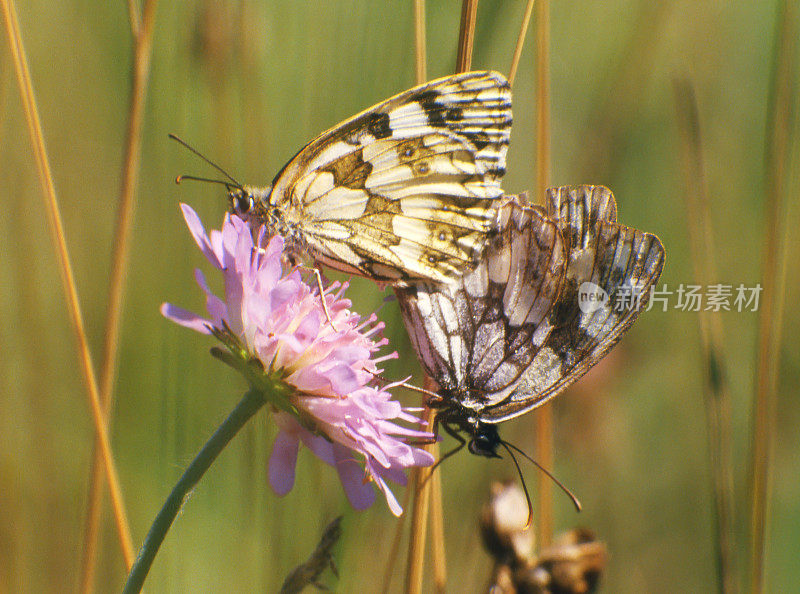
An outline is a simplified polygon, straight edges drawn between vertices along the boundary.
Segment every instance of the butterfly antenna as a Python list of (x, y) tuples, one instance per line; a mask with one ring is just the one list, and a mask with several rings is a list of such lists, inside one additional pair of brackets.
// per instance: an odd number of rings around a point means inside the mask
[(527, 503), (528, 514), (525, 526), (526, 531), (531, 526), (533, 518), (533, 509), (530, 495), (519, 464), (512, 450), (511, 450), (506, 442), (501, 440), (500, 442), (509, 454), (514, 464), (521, 482)]
[(500, 442), (513, 457), (510, 448), (512, 448), (525, 458), (532, 463), (542, 472), (552, 480), (570, 499), (578, 512), (582, 511), (582, 506), (578, 498), (562, 483), (550, 472), (535, 460), (528, 455), (522, 450), (513, 444), (503, 441)]
[[(183, 146), (191, 152), (203, 160), (221, 173), (233, 183), (238, 188), (242, 190), (243, 186), (225, 170), (220, 166), (215, 163), (179, 137), (169, 132), (168, 137), (174, 140)], [(200, 181), (213, 181), (211, 180), (201, 179), (188, 176), (182, 176), (177, 179), (196, 179)], [(216, 182), (220, 184), (225, 182)]]
[(191, 180), (218, 184), (223, 185), (229, 188), (233, 185), (229, 182), (224, 180), (220, 180), (195, 176), (191, 175), (178, 175), (175, 179), (175, 183), (178, 184), (185, 180)]

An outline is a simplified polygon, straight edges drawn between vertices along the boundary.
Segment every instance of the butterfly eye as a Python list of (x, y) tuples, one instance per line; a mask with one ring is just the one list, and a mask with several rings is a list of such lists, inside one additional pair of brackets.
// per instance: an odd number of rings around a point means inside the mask
[(236, 193), (233, 199), (233, 204), (235, 211), (239, 214), (245, 214), (251, 210), (253, 201), (250, 194), (242, 191)]
[(493, 444), (487, 439), (480, 435), (478, 435), (469, 442), (468, 447), (469, 451), (473, 454), (488, 457), (496, 457), (496, 452), (494, 451)]

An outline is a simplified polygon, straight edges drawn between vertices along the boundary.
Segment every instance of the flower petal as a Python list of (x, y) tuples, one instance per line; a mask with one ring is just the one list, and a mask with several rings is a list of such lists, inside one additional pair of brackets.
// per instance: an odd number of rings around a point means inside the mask
[(184, 219), (197, 245), (209, 261), (216, 267), (221, 269), (222, 265), (214, 251), (207, 235), (204, 227), (197, 214), (189, 205), (181, 203), (180, 207), (183, 213)]
[(299, 447), (299, 441), (298, 436), (285, 431), (280, 431), (275, 440), (269, 461), (268, 470), (270, 484), (275, 492), (281, 496), (286, 494), (293, 488), (295, 477), (295, 471)]
[[(377, 473), (372, 472), (372, 476), (377, 486), (383, 493), (391, 512), (398, 517), (402, 514), (403, 509), (383, 478)], [(368, 464), (368, 470), (371, 470)], [(406, 484), (404, 480), (402, 484)], [(404, 473), (402, 478), (405, 478)]]
[(348, 449), (338, 444), (334, 444), (333, 450), (336, 461), (336, 466), (342, 485), (349, 500), (354, 509), (361, 510), (365, 509), (371, 506), (375, 498), (375, 492), (371, 485), (365, 481), (365, 476), (364, 471), (354, 458), (352, 452)]
[(180, 325), (197, 331), (204, 334), (211, 334), (210, 328), (212, 322), (189, 311), (169, 303), (163, 303), (160, 309), (161, 314), (168, 319)]

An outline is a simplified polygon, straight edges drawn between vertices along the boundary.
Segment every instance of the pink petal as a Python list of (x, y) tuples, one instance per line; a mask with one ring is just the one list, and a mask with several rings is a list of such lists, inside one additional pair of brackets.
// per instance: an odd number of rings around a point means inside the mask
[(365, 509), (371, 506), (375, 498), (375, 492), (369, 482), (365, 482), (365, 476), (364, 471), (360, 466), (353, 458), (353, 453), (349, 450), (338, 444), (334, 444), (334, 455), (336, 458), (336, 467), (339, 474), (341, 483), (350, 502), (354, 509), (361, 510)]
[(222, 269), (222, 264), (215, 254), (202, 223), (194, 210), (188, 205), (182, 203), (180, 206), (182, 210), (185, 222), (197, 245), (210, 262), (218, 268)]
[(266, 253), (267, 257), (271, 257), (278, 256), (282, 255), (285, 243), (284, 238), (279, 235), (274, 235), (270, 240), (268, 245), (266, 249)]
[(206, 295), (206, 307), (209, 314), (214, 321), (215, 325), (221, 327), (221, 321), (227, 317), (228, 309), (225, 302), (211, 292), (204, 275), (201, 270), (195, 268), (195, 279)]
[(340, 364), (326, 370), (321, 370), (314, 367), (310, 367), (299, 371), (296, 378), (298, 386), (301, 390), (307, 390), (311, 392), (315, 392), (326, 388), (331, 387), (335, 394), (343, 395), (347, 395), (359, 387), (358, 376), (351, 368), (346, 365)]
[(403, 511), (402, 507), (384, 480), (379, 477), (374, 477), (376, 484), (384, 494), (386, 500), (391, 512), (397, 517), (401, 516)]
[(273, 489), (277, 494), (282, 496), (288, 493), (292, 489), (295, 479), (295, 471), (299, 447), (299, 441), (297, 436), (284, 431), (280, 431), (275, 440), (269, 461), (268, 468), (269, 480)]
[(330, 465), (335, 465), (335, 459), (332, 448), (333, 444), (321, 436), (315, 435), (301, 427), (300, 436), (304, 444), (319, 458), (324, 462)]
[(299, 288), (298, 283), (284, 279), (277, 284), (270, 292), (269, 296), (270, 300), (270, 307), (272, 311), (278, 310), (292, 300), (297, 300)]
[(194, 330), (204, 334), (211, 334), (209, 327), (212, 322), (193, 313), (169, 303), (163, 303), (160, 309), (161, 314), (168, 319), (180, 325)]

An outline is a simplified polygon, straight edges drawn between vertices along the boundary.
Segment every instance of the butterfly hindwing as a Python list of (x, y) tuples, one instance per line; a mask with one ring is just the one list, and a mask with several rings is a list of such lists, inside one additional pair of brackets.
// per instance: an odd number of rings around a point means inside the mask
[(514, 387), (520, 376), (531, 363), (537, 351), (546, 340), (549, 314), (558, 297), (566, 267), (564, 248), (558, 227), (547, 218), (540, 208), (524, 208), (513, 198), (508, 198), (499, 210), (500, 234), (489, 244), (477, 268), (463, 276), (460, 282), (441, 285), (427, 283), (396, 289), (404, 321), (426, 373), (438, 383), (444, 398), (457, 399), (461, 406), (478, 410), (503, 400)]
[(501, 74), (490, 72), (470, 72), (440, 79), (409, 90), (371, 108), (319, 136), (300, 151), (275, 178), (269, 197), (270, 207), (277, 207), (288, 226), (294, 228), (311, 256), (335, 268), (383, 281), (426, 279), (442, 283), (459, 277), (474, 266), (495, 223), (493, 201), (503, 195), (498, 183), (504, 172), (511, 122), (510, 86)]
[[(563, 288), (557, 304), (550, 312), (548, 324), (551, 328), (546, 344), (538, 352), (513, 393), (504, 401), (483, 411), (480, 419), (490, 423), (497, 423), (519, 415), (544, 403), (583, 375), (613, 347), (647, 305), (650, 290), (660, 276), (664, 260), (664, 249), (657, 237), (616, 223), (616, 207), (613, 196), (608, 189), (598, 186), (576, 186), (548, 189), (548, 215), (557, 222), (568, 250), (568, 265)], [(594, 310), (583, 311), (579, 305), (581, 286), (587, 282), (601, 288), (606, 297)]]

